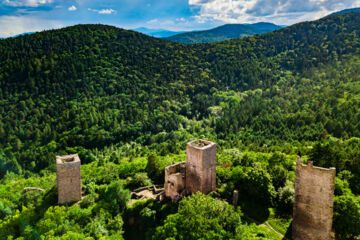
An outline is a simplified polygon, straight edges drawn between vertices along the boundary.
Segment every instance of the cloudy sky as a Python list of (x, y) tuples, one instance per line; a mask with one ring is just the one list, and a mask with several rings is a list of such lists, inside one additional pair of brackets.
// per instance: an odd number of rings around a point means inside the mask
[(140, 27), (161, 28), (171, 30), (194, 30), (211, 28), (226, 23), (249, 23), (263, 21), (272, 22), (281, 25), (289, 25), (301, 21), (318, 19), (332, 12), (347, 8), (360, 7), (360, 0), (233, 0), (104, 0), (100, 1), (86, 0), (0, 0), (0, 37), (6, 37), (25, 32), (31, 32), (57, 28), (82, 23), (100, 23), (113, 25), (128, 29)]

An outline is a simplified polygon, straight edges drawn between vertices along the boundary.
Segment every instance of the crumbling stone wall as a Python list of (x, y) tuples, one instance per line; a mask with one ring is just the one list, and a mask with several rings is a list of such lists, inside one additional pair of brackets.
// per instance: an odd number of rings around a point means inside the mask
[(333, 200), (334, 194), (335, 168), (327, 169), (313, 166), (312, 161), (306, 165), (303, 164), (299, 158), (296, 166), (295, 197), (293, 209), (292, 240), (328, 240), (332, 239)]
[(205, 194), (216, 190), (216, 144), (212, 142), (204, 140), (197, 140), (187, 143), (186, 152), (186, 189), (188, 194), (195, 193), (199, 191)]
[(165, 195), (170, 198), (174, 200), (177, 196), (182, 196), (184, 189), (185, 191), (186, 177), (186, 164), (185, 162), (181, 162), (167, 167), (165, 169), (165, 182), (164, 187)]
[(73, 202), (81, 200), (81, 176), (80, 167), (81, 163), (78, 154), (73, 154), (75, 155), (57, 156), (56, 159), (57, 181), (58, 193), (58, 203), (60, 204)]

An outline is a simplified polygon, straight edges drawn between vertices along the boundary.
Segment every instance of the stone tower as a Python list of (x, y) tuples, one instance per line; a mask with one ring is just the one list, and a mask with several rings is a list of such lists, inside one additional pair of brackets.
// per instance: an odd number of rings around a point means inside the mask
[(204, 140), (197, 140), (187, 143), (186, 152), (186, 190), (188, 194), (195, 193), (199, 191), (205, 194), (216, 190), (216, 144), (212, 142)]
[(81, 176), (80, 167), (81, 163), (78, 154), (72, 154), (74, 155), (58, 156), (56, 158), (57, 182), (58, 192), (58, 203), (60, 204), (73, 202), (81, 200)]
[(165, 181), (164, 186), (165, 196), (170, 198), (174, 200), (176, 197), (181, 196), (186, 187), (186, 179), (186, 164), (185, 162), (182, 162), (169, 166), (165, 168)]
[(332, 239), (333, 202), (335, 185), (334, 185), (336, 169), (335, 168), (325, 169), (327, 168), (314, 167), (311, 161), (308, 165), (303, 165), (299, 158), (296, 165), (295, 197), (293, 209), (292, 238), (294, 240), (328, 240)]

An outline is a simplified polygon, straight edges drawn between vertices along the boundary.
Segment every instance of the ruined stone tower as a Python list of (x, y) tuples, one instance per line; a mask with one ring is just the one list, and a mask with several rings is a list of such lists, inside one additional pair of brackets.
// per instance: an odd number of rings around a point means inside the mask
[(181, 196), (182, 194), (185, 189), (186, 181), (186, 166), (185, 162), (182, 162), (169, 166), (165, 168), (165, 181), (164, 186), (165, 196), (166, 196), (172, 199), (176, 199), (177, 196)]
[(333, 200), (334, 194), (335, 168), (325, 169), (327, 168), (314, 167), (311, 161), (308, 165), (303, 165), (299, 158), (296, 165), (295, 197), (293, 209), (292, 238), (294, 240), (328, 240), (332, 239)]
[(197, 140), (187, 143), (186, 152), (186, 190), (188, 194), (195, 193), (199, 191), (205, 194), (216, 190), (216, 144), (212, 142), (204, 140)]
[(81, 200), (81, 178), (80, 167), (81, 163), (78, 154), (72, 154), (74, 155), (58, 156), (56, 158), (57, 182), (58, 192), (58, 203), (60, 204), (73, 202)]

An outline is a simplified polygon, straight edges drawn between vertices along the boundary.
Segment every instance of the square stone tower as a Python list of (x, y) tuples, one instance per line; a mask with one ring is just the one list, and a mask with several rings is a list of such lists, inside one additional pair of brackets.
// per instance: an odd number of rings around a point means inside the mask
[(73, 202), (81, 200), (81, 176), (80, 167), (81, 163), (78, 154), (74, 154), (72, 155), (60, 156), (56, 156), (57, 183), (58, 191), (58, 203), (60, 204)]
[(293, 209), (292, 238), (294, 240), (328, 240), (332, 239), (333, 202), (335, 183), (334, 185), (336, 172), (335, 168), (325, 169), (327, 168), (314, 167), (311, 161), (308, 165), (303, 165), (299, 158), (296, 167), (295, 193), (295, 197)]
[(216, 144), (212, 142), (200, 139), (187, 143), (186, 152), (186, 190), (188, 194), (195, 193), (199, 191), (205, 194), (216, 190)]

